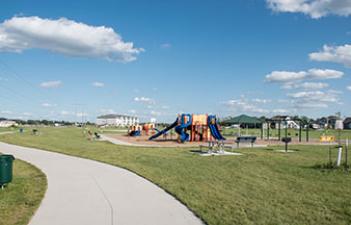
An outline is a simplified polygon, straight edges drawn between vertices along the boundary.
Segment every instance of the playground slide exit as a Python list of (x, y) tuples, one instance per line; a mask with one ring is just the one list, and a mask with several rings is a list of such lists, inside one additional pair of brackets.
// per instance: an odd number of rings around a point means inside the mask
[(208, 125), (211, 133), (213, 137), (217, 140), (222, 141), (226, 140), (222, 135), (219, 130), (219, 129), (216, 116), (212, 115), (211, 114), (208, 118)]

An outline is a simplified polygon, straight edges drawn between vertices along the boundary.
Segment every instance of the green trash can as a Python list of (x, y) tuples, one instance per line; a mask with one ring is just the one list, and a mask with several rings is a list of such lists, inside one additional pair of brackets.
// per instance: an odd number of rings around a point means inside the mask
[(4, 155), (0, 155), (0, 187), (2, 187), (6, 184), (10, 183), (12, 181), (13, 173), (13, 162), (15, 159), (13, 155), (9, 155), (3, 154)]

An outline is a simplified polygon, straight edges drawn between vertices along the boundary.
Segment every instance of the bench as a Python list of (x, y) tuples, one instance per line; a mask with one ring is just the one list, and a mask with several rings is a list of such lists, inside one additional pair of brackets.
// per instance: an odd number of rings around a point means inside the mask
[(256, 141), (257, 137), (255, 136), (239, 136), (235, 141), (236, 144), (237, 142), (237, 146), (239, 149), (239, 145), (242, 143), (250, 143), (252, 148), (253, 146), (253, 145)]

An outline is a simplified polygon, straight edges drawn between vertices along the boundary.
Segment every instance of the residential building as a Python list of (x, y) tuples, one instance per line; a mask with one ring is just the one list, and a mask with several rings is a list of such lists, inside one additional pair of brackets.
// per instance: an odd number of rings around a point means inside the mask
[(0, 121), (0, 127), (6, 127), (17, 126), (18, 124), (14, 121), (6, 120), (2, 120), (4, 121)]
[(99, 126), (110, 126), (125, 127), (139, 124), (139, 120), (138, 117), (132, 116), (123, 115), (113, 114), (107, 114), (109, 115), (104, 115), (97, 117), (96, 124)]
[(347, 117), (343, 122), (344, 126), (344, 129), (351, 129), (351, 117)]

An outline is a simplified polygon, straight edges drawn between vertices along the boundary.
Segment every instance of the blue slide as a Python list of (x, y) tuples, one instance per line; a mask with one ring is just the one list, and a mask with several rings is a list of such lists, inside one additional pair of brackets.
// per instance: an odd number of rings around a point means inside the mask
[(166, 128), (161, 131), (160, 131), (154, 135), (149, 138), (149, 140), (151, 140), (155, 139), (164, 134), (165, 134), (170, 130), (177, 126), (178, 126), (178, 118), (173, 124)]
[(226, 140), (222, 135), (219, 130), (217, 122), (217, 120), (216, 116), (212, 115), (208, 116), (208, 125), (211, 133), (213, 137), (217, 140), (222, 141)]
[[(181, 117), (181, 124), (175, 128), (175, 131), (179, 134), (180, 138), (180, 140), (182, 143), (190, 140), (190, 136), (186, 131), (188, 127), (192, 124), (192, 116), (189, 114), (183, 114)], [(185, 118), (188, 117), (188, 120), (185, 124)]]

